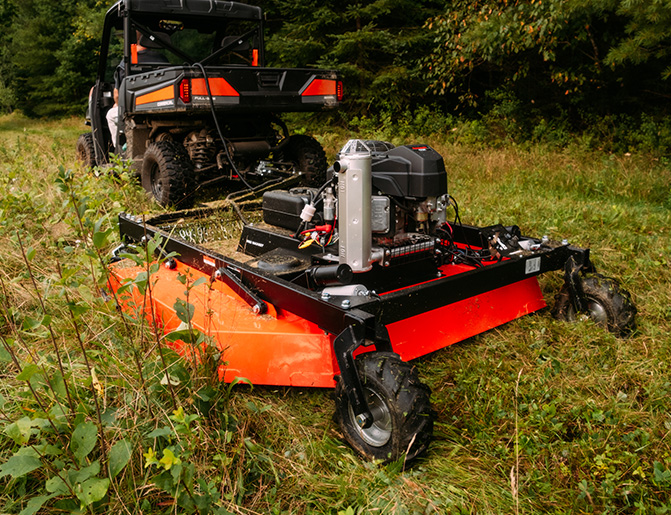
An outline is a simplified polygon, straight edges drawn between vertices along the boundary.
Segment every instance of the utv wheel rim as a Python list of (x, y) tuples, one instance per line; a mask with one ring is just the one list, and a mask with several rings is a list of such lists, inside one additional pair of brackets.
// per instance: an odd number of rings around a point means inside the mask
[(162, 199), (162, 193), (163, 189), (162, 184), (160, 180), (160, 170), (158, 164), (153, 164), (151, 168), (151, 174), (150, 172), (151, 182), (151, 187), (153, 195), (157, 199)]
[(367, 444), (373, 447), (381, 447), (388, 443), (392, 435), (392, 427), (391, 414), (387, 405), (379, 394), (369, 389), (366, 389), (367, 400), (368, 406), (373, 417), (373, 422), (368, 428), (361, 428), (356, 421), (356, 417), (351, 406), (349, 408), (349, 412), (351, 423), (357, 430), (362, 440)]
[(590, 318), (596, 323), (603, 326), (607, 326), (608, 320), (608, 316), (606, 310), (602, 304), (591, 299), (588, 303), (587, 308)]

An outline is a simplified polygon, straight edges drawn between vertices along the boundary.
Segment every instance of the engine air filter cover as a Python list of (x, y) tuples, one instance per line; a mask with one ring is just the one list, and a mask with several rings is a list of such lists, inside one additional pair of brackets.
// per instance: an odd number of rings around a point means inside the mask
[(373, 155), (372, 171), (373, 183), (373, 191), (397, 197), (414, 198), (439, 197), (447, 193), (447, 176), (442, 156), (427, 145), (419, 144), (396, 147), (383, 154)]

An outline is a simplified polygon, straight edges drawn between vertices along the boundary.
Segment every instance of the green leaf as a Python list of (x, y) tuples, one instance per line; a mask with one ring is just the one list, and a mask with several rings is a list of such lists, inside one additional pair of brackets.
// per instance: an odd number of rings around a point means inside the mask
[(112, 231), (109, 229), (105, 231), (95, 232), (93, 236), (93, 243), (96, 248), (100, 249), (104, 246), (109, 235)]
[(83, 303), (78, 303), (71, 301), (67, 303), (67, 305), (69, 310), (75, 317), (79, 317), (89, 311), (91, 308)]
[(173, 307), (179, 319), (183, 322), (187, 324), (191, 321), (195, 311), (195, 306), (181, 299), (177, 299)]
[(251, 387), (253, 387), (253, 383), (247, 378), (243, 377), (235, 376), (233, 380), (230, 384), (230, 388), (236, 385), (241, 383), (249, 385)]
[(23, 417), (6, 426), (3, 432), (9, 437), (13, 439), (16, 444), (23, 445), (29, 441), (32, 433), (33, 421), (28, 417)]
[(203, 343), (205, 339), (204, 334), (199, 331), (195, 330), (190, 330), (187, 329), (183, 330), (179, 330), (173, 331), (165, 335), (165, 339), (169, 342), (181, 341), (185, 343), (193, 345), (197, 345)]
[(253, 388), (253, 384), (252, 383), (249, 379), (242, 377), (240, 377), (236, 376), (232, 382), (227, 386), (226, 391), (226, 395), (230, 397), (232, 389), (238, 384), (242, 383), (247, 384), (252, 388)]
[(109, 473), (112, 478), (117, 476), (129, 462), (132, 455), (132, 448), (130, 443), (126, 438), (115, 443), (111, 448), (109, 454)]
[(55, 476), (46, 481), (45, 487), (46, 491), (51, 493), (55, 495), (67, 495), (71, 492), (65, 481), (59, 476)]
[(148, 276), (146, 271), (137, 273), (136, 279), (130, 282), (137, 287), (140, 294), (144, 295), (147, 285)]
[(108, 478), (101, 479), (99, 478), (93, 478), (84, 482), (77, 490), (77, 497), (81, 502), (83, 506), (88, 506), (102, 499), (106, 495), (110, 482)]
[(162, 465), (165, 470), (170, 470), (174, 466), (181, 464), (181, 461), (179, 457), (175, 456), (173, 452), (169, 449), (164, 449), (163, 453), (163, 457), (159, 460), (159, 464)]
[(198, 279), (190, 285), (190, 288), (194, 288), (208, 281), (208, 278), (205, 277), (201, 277)]
[(89, 479), (97, 475), (100, 471), (100, 464), (99, 460), (95, 460), (90, 466), (79, 469), (70, 469), (68, 472), (68, 479), (71, 484), (83, 483)]
[(169, 437), (173, 436), (173, 432), (171, 428), (167, 426), (163, 426), (165, 427), (155, 429), (145, 436), (148, 438)]
[(195, 393), (195, 397), (199, 400), (204, 402), (208, 402), (214, 398), (219, 392), (219, 390), (211, 386), (207, 385), (200, 389)]
[(71, 450), (79, 462), (81, 464), (89, 453), (92, 451), (96, 444), (97, 440), (97, 427), (91, 422), (79, 423), (73, 432), (71, 440)]
[(34, 318), (27, 316), (24, 319), (22, 325), (23, 330), (28, 331), (33, 331), (37, 329), (42, 326), (48, 326), (51, 322), (51, 317), (47, 315), (44, 315), (39, 318)]
[(0, 478), (10, 475), (14, 478), (21, 477), (41, 467), (42, 465), (41, 461), (37, 458), (33, 456), (15, 454), (6, 462), (0, 466)]
[(26, 504), (26, 506), (18, 515), (34, 515), (40, 510), (44, 503), (57, 496), (59, 494), (52, 494), (50, 495), (46, 495), (34, 497), (29, 500)]
[(654, 482), (659, 485), (663, 485), (671, 481), (671, 471), (662, 464), (662, 463), (655, 461), (653, 465), (654, 471)]
[(29, 381), (32, 377), (34, 375), (39, 372), (39, 367), (34, 364), (29, 364), (24, 367), (20, 374), (17, 375), (17, 380), (24, 381)]
[(1, 347), (0, 345), (0, 362), (4, 362), (8, 363), (12, 361), (12, 359), (11, 355), (7, 350), (3, 344)]
[(67, 394), (67, 387), (64, 379), (60, 372), (56, 372), (51, 375), (48, 381), (54, 393), (62, 399), (66, 398)]

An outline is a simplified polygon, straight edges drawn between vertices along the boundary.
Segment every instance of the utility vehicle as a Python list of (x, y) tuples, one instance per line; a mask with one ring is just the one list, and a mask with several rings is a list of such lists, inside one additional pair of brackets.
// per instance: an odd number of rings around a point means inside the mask
[[(314, 138), (300, 134), (291, 135), (280, 115), (285, 112), (318, 111), (337, 108), (342, 98), (342, 83), (334, 70), (266, 67), (263, 35), (264, 19), (261, 7), (219, 0), (162, 1), (158, 0), (121, 0), (106, 13), (96, 81), (91, 93), (87, 118), (93, 130), (80, 136), (76, 144), (78, 158), (87, 166), (105, 166), (112, 151), (133, 164), (145, 188), (162, 205), (192, 205), (195, 190), (226, 179), (250, 182), (284, 174), (302, 174), (306, 184), (322, 184), (327, 164), (323, 148)], [(119, 62), (122, 80), (118, 86), (119, 133), (111, 134), (105, 115), (114, 105), (115, 71)]]
[[(560, 270), (565, 280), (553, 312), (561, 319), (574, 320), (584, 314), (620, 336), (634, 328), (636, 310), (630, 296), (615, 280), (597, 275), (588, 250), (560, 241), (523, 236), (517, 225), (468, 226), (460, 222), (456, 201), (448, 193), (447, 176), (442, 157), (426, 144), (395, 146), (384, 142), (353, 140), (346, 144), (320, 188), (275, 189), (262, 194), (262, 221), (246, 222), (238, 239), (233, 239), (229, 225), (221, 223), (232, 207), (228, 204), (149, 217), (121, 214), (119, 222), (124, 245), (116, 251), (108, 286), (123, 309), (154, 321), (159, 331), (175, 336), (196, 329), (214, 341), (223, 355), (218, 375), (226, 383), (243, 376), (255, 384), (335, 388), (336, 416), (345, 439), (362, 455), (379, 460), (415, 459), (429, 447), (434, 421), (429, 389), (420, 380), (411, 360), (546, 307), (536, 276), (551, 271)], [(143, 251), (131, 251), (152, 239), (158, 243), (160, 267), (141, 263)], [(191, 359), (198, 359), (201, 347), (178, 340), (174, 347)]]

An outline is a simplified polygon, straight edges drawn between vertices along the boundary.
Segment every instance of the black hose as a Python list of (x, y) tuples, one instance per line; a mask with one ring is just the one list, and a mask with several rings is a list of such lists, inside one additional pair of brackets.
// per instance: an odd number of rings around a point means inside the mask
[(192, 66), (199, 68), (204, 78), (211, 111), (217, 132), (223, 145), (228, 160), (234, 172), (247, 188), (247, 189), (252, 190), (251, 186), (239, 171), (236, 166), (230, 153), (228, 141), (224, 136), (217, 117), (213, 97), (209, 83), (209, 78), (205, 69), (201, 63), (197, 62)]
[[(247, 189), (243, 191), (250, 192), (255, 191), (238, 170), (230, 153), (228, 141), (224, 136), (217, 117), (213, 97), (209, 83), (209, 78), (205, 69), (201, 63), (197, 62), (192, 66), (199, 68), (204, 78), (211, 111), (217, 132), (223, 145), (227, 159), (234, 172), (247, 188)], [(236, 213), (245, 226), (249, 223), (237, 203), (229, 198), (234, 194), (238, 194), (241, 192), (235, 192), (228, 195), (226, 200), (231, 203)]]

